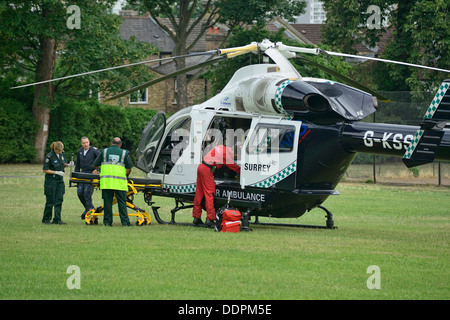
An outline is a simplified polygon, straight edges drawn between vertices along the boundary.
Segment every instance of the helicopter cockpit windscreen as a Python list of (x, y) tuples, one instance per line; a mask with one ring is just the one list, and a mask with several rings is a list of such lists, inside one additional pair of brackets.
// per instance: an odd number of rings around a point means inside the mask
[(166, 119), (163, 112), (160, 112), (155, 115), (147, 125), (143, 131), (138, 147), (136, 151), (136, 167), (147, 173), (149, 173), (151, 169), (151, 165), (153, 160), (160, 141), (162, 137), (165, 130)]
[(191, 117), (185, 117), (175, 122), (171, 122), (168, 128), (168, 132), (165, 136), (161, 143), (161, 147), (154, 167), (152, 171), (156, 173), (170, 173), (172, 169), (189, 145), (189, 135), (191, 124)]

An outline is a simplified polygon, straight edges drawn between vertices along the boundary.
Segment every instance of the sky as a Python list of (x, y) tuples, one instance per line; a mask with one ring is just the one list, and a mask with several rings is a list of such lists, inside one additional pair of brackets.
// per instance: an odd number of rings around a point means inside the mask
[(125, 0), (119, 0), (119, 2), (118, 0), (114, 6), (113, 11), (113, 12), (117, 14), (118, 14), (122, 6), (125, 2)]

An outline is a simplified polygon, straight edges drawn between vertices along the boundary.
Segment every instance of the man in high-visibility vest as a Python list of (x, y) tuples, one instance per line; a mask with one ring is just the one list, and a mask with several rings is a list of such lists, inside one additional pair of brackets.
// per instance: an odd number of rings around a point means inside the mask
[(127, 178), (131, 172), (133, 165), (128, 150), (121, 149), (122, 143), (121, 139), (116, 137), (112, 140), (111, 147), (102, 150), (101, 152), (94, 162), (94, 167), (101, 167), (100, 178), (100, 188), (102, 191), (102, 196), (104, 203), (104, 219), (103, 221), (105, 226), (111, 226), (113, 221), (112, 206), (114, 195), (116, 195), (120, 219), (123, 226), (131, 226), (127, 213), (126, 196), (128, 189)]

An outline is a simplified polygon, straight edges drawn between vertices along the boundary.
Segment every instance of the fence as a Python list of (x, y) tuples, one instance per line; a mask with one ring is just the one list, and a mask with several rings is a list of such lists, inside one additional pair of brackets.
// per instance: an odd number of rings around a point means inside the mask
[(376, 183), (414, 184), (427, 184), (443, 186), (450, 186), (450, 162), (436, 162), (409, 169), (400, 161), (384, 162), (377, 161), (379, 156), (374, 156), (374, 163), (370, 164), (352, 164), (347, 171), (345, 177), (345, 181), (371, 182)]

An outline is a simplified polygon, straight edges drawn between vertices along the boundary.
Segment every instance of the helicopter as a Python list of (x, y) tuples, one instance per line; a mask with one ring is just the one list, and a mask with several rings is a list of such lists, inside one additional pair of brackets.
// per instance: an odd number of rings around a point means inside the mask
[[(323, 209), (327, 215), (326, 225), (317, 227), (334, 228), (332, 213), (321, 204), (330, 196), (340, 194), (335, 189), (357, 152), (361, 152), (401, 156), (406, 166), (410, 167), (438, 160), (450, 160), (450, 131), (443, 128), (450, 119), (450, 80), (443, 83), (419, 127), (368, 123), (359, 121), (376, 111), (376, 98), (386, 101), (384, 97), (333, 81), (302, 77), (288, 60), (295, 57), (295, 52), (321, 54), (320, 49), (297, 48), (265, 40), (248, 46), (220, 50), (220, 54), (228, 54), (228, 58), (249, 52), (261, 51), (272, 59), (273, 64), (259, 64), (246, 66), (238, 70), (219, 94), (204, 102), (179, 111), (166, 120), (164, 113), (159, 113), (152, 119), (144, 130), (136, 154), (136, 167), (144, 171), (153, 182), (161, 181), (162, 187), (145, 192), (146, 201), (152, 206), (155, 217), (160, 223), (175, 223), (175, 212), (190, 208), (195, 194), (197, 166), (201, 163), (203, 156), (216, 145), (223, 144), (236, 152), (236, 162), (242, 167), (239, 178), (227, 169), (215, 173), (216, 190), (214, 195), (216, 210), (229, 201), (243, 212), (243, 227), (247, 228), (250, 217), (266, 216), (280, 218), (297, 218), (314, 208)], [(162, 220), (151, 200), (153, 195), (174, 197), (176, 201), (170, 222)], [(110, 99), (128, 94), (134, 88)]]
[[(195, 195), (197, 168), (205, 154), (216, 146), (222, 144), (234, 151), (235, 161), (241, 168), (240, 176), (224, 168), (214, 172), (215, 185), (214, 202), (216, 210), (228, 202), (242, 212), (242, 230), (250, 230), (251, 217), (255, 218), (254, 224), (269, 225), (273, 224), (259, 222), (259, 217), (297, 218), (317, 207), (326, 212), (326, 225), (274, 224), (287, 226), (335, 229), (333, 215), (323, 204), (329, 196), (340, 195), (336, 188), (357, 153), (381, 154), (401, 157), (408, 168), (439, 160), (450, 161), (450, 131), (444, 127), (450, 120), (450, 80), (444, 80), (419, 125), (414, 126), (361, 122), (365, 118), (377, 111), (377, 100), (389, 101), (377, 93), (332, 70), (315, 63), (302, 54), (340, 54), (319, 49), (287, 46), (280, 42), (275, 43), (267, 40), (241, 47), (212, 50), (201, 54), (216, 57), (130, 89), (107, 99), (112, 100), (185, 72), (244, 54), (261, 52), (269, 57), (274, 63), (248, 65), (238, 70), (219, 94), (202, 103), (184, 108), (167, 118), (163, 112), (158, 112), (144, 128), (136, 153), (136, 167), (145, 173), (146, 179), (129, 179), (129, 183), (135, 183), (144, 194), (144, 200), (150, 206), (158, 223), (192, 225), (175, 221), (175, 216), (180, 210), (192, 208)], [(299, 59), (303, 62), (313, 64), (348, 84), (324, 79), (302, 77), (288, 59)], [(175, 206), (171, 211), (171, 221), (161, 219), (154, 196), (175, 198)], [(90, 183), (99, 178), (73, 173), (71, 183)], [(405, 63), (375, 58), (370, 58), (390, 63)]]

